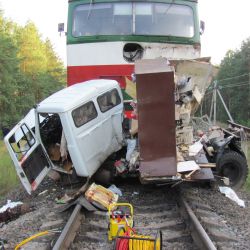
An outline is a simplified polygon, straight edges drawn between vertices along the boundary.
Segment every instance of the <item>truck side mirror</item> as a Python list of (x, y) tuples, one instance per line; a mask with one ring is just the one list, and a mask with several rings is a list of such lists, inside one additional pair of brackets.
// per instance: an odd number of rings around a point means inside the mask
[(64, 23), (59, 23), (58, 26), (58, 31), (60, 34), (60, 36), (63, 31), (64, 33)]
[(200, 21), (200, 35), (202, 35), (204, 33), (205, 29), (205, 22), (204, 21)]

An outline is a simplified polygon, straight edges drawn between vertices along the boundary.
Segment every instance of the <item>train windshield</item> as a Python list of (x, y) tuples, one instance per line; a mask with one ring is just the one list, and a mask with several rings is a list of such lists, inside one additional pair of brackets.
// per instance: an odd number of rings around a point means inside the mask
[(194, 15), (191, 7), (183, 5), (160, 3), (147, 3), (139, 2), (137, 3), (97, 3), (77, 5), (75, 9), (74, 8), (72, 34), (74, 37), (104, 35), (141, 35), (185, 37), (190, 38), (194, 36)]

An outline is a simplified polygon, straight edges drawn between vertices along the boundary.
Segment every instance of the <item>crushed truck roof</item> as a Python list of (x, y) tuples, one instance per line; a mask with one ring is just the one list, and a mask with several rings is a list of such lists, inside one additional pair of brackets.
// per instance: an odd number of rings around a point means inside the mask
[(88, 101), (98, 95), (110, 89), (119, 87), (118, 83), (114, 80), (99, 79), (95, 80), (92, 80), (81, 83), (75, 84), (69, 87), (63, 89), (55, 93), (44, 100), (37, 106), (37, 112), (56, 113), (65, 112), (73, 108), (83, 104), (84, 100)]

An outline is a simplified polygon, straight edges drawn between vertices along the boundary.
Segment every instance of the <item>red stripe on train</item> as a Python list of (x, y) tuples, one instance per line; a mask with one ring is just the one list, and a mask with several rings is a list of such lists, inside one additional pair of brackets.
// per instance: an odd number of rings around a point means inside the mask
[(125, 81), (125, 77), (127, 77), (131, 80), (131, 75), (134, 71), (134, 65), (132, 64), (128, 64), (124, 65), (105, 65), (83, 66), (68, 66), (67, 69), (67, 78), (68, 86), (81, 82), (93, 79), (110, 79), (117, 80), (122, 88), (125, 88), (126, 85)]

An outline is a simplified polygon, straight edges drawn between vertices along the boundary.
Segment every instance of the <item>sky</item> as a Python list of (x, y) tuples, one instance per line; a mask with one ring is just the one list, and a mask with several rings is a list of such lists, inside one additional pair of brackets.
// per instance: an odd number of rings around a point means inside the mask
[[(201, 38), (202, 56), (211, 56), (213, 64), (219, 64), (225, 55), (226, 52), (231, 49), (234, 50), (240, 48), (242, 41), (250, 37), (250, 0), (199, 0), (199, 15), (201, 20), (205, 21), (205, 31)], [(33, 21), (38, 28), (43, 38), (50, 38), (55, 50), (59, 56), (64, 62), (66, 65), (66, 39), (64, 35), (60, 36), (57, 30), (58, 23), (67, 23), (67, 10), (68, 0), (44, 0), (40, 1), (36, 0), (0, 0), (0, 7), (4, 12), (4, 16), (11, 19), (21, 25), (24, 25), (29, 20)]]

